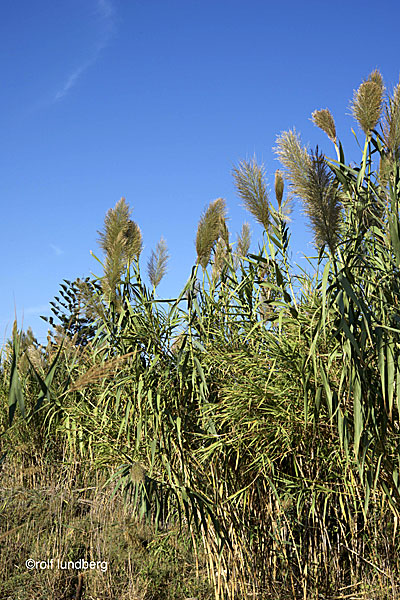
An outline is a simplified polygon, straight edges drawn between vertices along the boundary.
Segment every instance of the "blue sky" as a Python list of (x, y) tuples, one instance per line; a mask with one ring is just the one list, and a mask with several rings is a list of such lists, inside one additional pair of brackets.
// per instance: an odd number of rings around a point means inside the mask
[[(2, 91), (0, 95), (2, 142), (0, 190), (1, 205), (2, 293), (0, 299), (0, 344), (10, 333), (15, 312), (24, 328), (31, 326), (40, 342), (45, 342), (46, 325), (38, 316), (50, 313), (49, 305), (63, 280), (100, 273), (101, 267), (90, 254), (90, 249), (101, 256), (97, 240), (106, 213), (123, 195), (133, 209), (132, 218), (140, 225), (144, 237), (143, 267), (161, 235), (166, 239), (170, 252), (169, 272), (158, 289), (160, 297), (172, 297), (182, 288), (196, 259), (194, 243), (198, 219), (209, 202), (221, 196), (227, 200), (232, 238), (245, 220), (250, 221), (255, 248), (263, 232), (241, 206), (234, 189), (231, 172), (237, 161), (256, 155), (267, 170), (272, 191), (274, 171), (279, 167), (272, 150), (278, 133), (296, 126), (304, 143), (317, 144), (330, 156), (335, 156), (328, 138), (310, 122), (312, 110), (329, 107), (335, 117), (338, 134), (346, 149), (347, 157), (358, 157), (349, 105), (354, 90), (373, 69), (380, 68), (389, 90), (398, 82), (400, 69), (399, 3), (395, 2), (348, 2), (232, 0), (26, 0), (13, 2), (2, 3), (0, 46)], [(299, 205), (295, 206), (291, 221), (293, 260), (306, 265), (301, 253), (312, 254), (311, 236)]]

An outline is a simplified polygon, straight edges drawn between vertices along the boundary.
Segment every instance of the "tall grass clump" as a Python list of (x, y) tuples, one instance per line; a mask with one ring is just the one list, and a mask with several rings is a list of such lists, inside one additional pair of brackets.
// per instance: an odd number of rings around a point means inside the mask
[[(85, 472), (104, 475), (117, 498), (150, 528), (155, 541), (172, 534), (191, 550), (192, 569), (198, 581), (209, 582), (215, 600), (247, 598), (399, 598), (398, 523), (400, 504), (399, 468), (400, 350), (399, 312), (400, 268), (398, 89), (385, 99), (381, 74), (375, 70), (354, 94), (352, 112), (366, 138), (358, 166), (347, 164), (333, 116), (327, 108), (313, 112), (312, 119), (334, 144), (336, 159), (329, 159), (319, 149), (307, 150), (295, 129), (279, 134), (275, 150), (283, 166), (275, 174), (275, 200), (270, 198), (264, 167), (254, 160), (241, 162), (232, 170), (237, 194), (263, 231), (258, 250), (251, 251), (250, 226), (245, 223), (234, 244), (230, 240), (224, 199), (213, 200), (200, 218), (195, 241), (197, 257), (184, 289), (174, 300), (157, 299), (154, 291), (166, 271), (167, 249), (162, 240), (148, 262), (149, 286), (143, 281), (139, 260), (143, 239), (123, 199), (107, 214), (100, 240), (104, 255), (102, 275), (79, 286), (66, 282), (64, 308), (58, 297), (52, 307), (60, 325), (45, 349), (26, 342), (16, 327), (3, 364), (3, 397), (8, 396), (8, 413), (2, 413), (4, 464), (35, 458), (38, 464), (62, 451), (62, 463), (85, 465)], [(291, 264), (289, 218), (291, 202), (300, 200), (313, 232), (317, 257), (310, 257), (308, 271)], [(199, 599), (210, 593), (203, 587)]]

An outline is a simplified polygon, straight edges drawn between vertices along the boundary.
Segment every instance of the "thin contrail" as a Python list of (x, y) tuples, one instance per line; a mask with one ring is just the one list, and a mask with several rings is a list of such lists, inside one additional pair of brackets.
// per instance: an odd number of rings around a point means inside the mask
[(102, 50), (107, 46), (114, 31), (114, 7), (110, 0), (97, 0), (97, 8), (96, 12), (102, 20), (105, 26), (102, 38), (96, 46), (93, 55), (85, 60), (69, 75), (64, 83), (54, 96), (54, 101), (58, 101), (65, 97), (70, 90), (74, 87), (85, 71), (87, 71), (97, 60)]

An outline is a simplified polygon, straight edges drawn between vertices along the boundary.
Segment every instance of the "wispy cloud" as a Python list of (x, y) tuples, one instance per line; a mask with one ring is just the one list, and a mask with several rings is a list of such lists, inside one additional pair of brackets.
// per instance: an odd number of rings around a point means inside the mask
[(63, 86), (59, 89), (55, 95), (54, 100), (56, 101), (62, 99), (74, 86), (78, 80), (81, 75), (95, 62), (96, 58), (87, 61), (79, 66), (74, 72), (70, 74), (68, 78), (65, 82)]
[(59, 247), (53, 244), (49, 244), (50, 247), (54, 252), (56, 256), (60, 256), (60, 255), (64, 254), (64, 251)]
[(115, 31), (115, 24), (114, 20), (115, 10), (111, 0), (96, 0), (96, 4), (95, 15), (102, 21), (102, 33), (90, 57), (84, 59), (66, 78), (63, 84), (55, 94), (53, 100), (55, 102), (62, 100), (75, 85), (82, 76), (98, 59), (102, 51), (108, 44)]
[(97, 0), (97, 10), (96, 12), (101, 15), (104, 19), (113, 19), (114, 15), (114, 7), (110, 1), (111, 0)]

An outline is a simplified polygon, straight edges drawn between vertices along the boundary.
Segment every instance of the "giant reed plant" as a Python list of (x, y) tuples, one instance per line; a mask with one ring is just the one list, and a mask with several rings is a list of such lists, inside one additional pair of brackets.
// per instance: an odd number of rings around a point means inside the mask
[[(164, 531), (177, 522), (192, 539), (194, 551), (202, 542), (216, 599), (252, 597), (331, 598), (359, 585), (392, 586), (398, 573), (396, 527), (400, 503), (398, 438), (400, 393), (399, 296), (400, 236), (398, 205), (400, 186), (398, 126), (398, 87), (383, 106), (383, 79), (374, 71), (353, 96), (353, 113), (366, 137), (359, 167), (348, 166), (330, 110), (314, 111), (313, 120), (334, 143), (337, 161), (328, 159), (317, 149), (309, 153), (295, 131), (282, 132), (276, 144), (283, 170), (275, 176), (276, 203), (270, 200), (264, 169), (256, 160), (240, 162), (233, 172), (238, 195), (264, 231), (258, 250), (250, 253), (249, 227), (245, 225), (235, 247), (230, 241), (224, 199), (215, 199), (200, 218), (196, 240), (197, 259), (185, 288), (175, 300), (157, 300), (154, 290), (166, 268), (166, 246), (161, 243), (149, 262), (150, 287), (144, 284), (139, 264), (141, 234), (123, 201), (107, 214), (101, 242), (105, 254), (104, 271), (93, 291), (95, 336), (83, 350), (69, 341), (54, 343), (43, 373), (32, 362), (29, 373), (36, 386), (31, 419), (40, 414), (48, 436), (66, 436), (72, 451), (111, 471), (113, 482), (133, 499), (138, 512)], [(291, 197), (300, 198), (313, 230), (318, 257), (309, 263), (315, 271), (310, 275), (291, 265), (288, 214)], [(25, 379), (21, 377), (19, 339), (16, 331), (8, 368), (10, 383), (10, 422), (18, 405), (23, 412)], [(284, 177), (292, 195), (284, 195)], [(387, 527), (382, 532), (382, 514)]]

